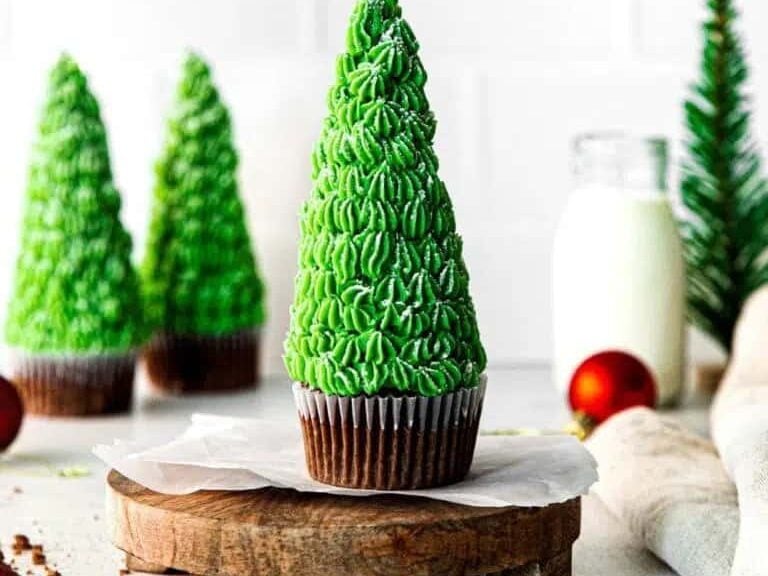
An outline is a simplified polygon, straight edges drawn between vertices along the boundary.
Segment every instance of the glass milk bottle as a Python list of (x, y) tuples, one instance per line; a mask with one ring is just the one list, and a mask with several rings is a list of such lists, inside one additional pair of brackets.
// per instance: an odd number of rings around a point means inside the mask
[(556, 234), (553, 255), (554, 372), (558, 388), (567, 395), (572, 375), (582, 363), (599, 352), (618, 351), (632, 355), (643, 363), (655, 379), (658, 405), (672, 405), (679, 399), (683, 384), (685, 344), (685, 277), (681, 241), (667, 194), (667, 146), (665, 140), (606, 133), (581, 136), (574, 141), (574, 187)]

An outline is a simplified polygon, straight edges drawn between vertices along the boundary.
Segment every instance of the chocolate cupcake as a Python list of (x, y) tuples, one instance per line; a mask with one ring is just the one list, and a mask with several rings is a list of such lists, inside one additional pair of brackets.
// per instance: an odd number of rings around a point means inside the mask
[(155, 387), (171, 392), (220, 391), (254, 386), (258, 379), (259, 328), (264, 322), (264, 286), (257, 269), (236, 180), (237, 154), (234, 148), (230, 115), (220, 99), (208, 66), (199, 56), (192, 54), (185, 61), (173, 111), (169, 119), (165, 149), (157, 164), (152, 223), (142, 273), (148, 312), (155, 334), (143, 354), (150, 379)]
[(178, 393), (193, 392), (211, 392), (241, 389), (256, 385), (259, 378), (259, 357), (260, 343), (258, 330), (254, 329), (219, 335), (202, 335), (162, 332), (155, 335), (145, 349), (143, 354), (147, 372), (153, 385), (161, 390)]
[(113, 183), (106, 136), (97, 101), (91, 93), (84, 75), (72, 59), (64, 55), (53, 69), (29, 173), (20, 254), (18, 258), (13, 298), (10, 303), (6, 328), (7, 343), (12, 347), (13, 380), (19, 389), (28, 413), (51, 415), (84, 415), (122, 412), (131, 408), (136, 350), (144, 340), (145, 331), (138, 278), (131, 262), (131, 239), (119, 221), (121, 199)]
[(302, 210), (299, 270), (284, 361), (292, 380), (303, 433), (307, 466), (313, 479), (339, 486), (384, 490), (425, 488), (461, 481), (470, 469), (484, 396), (486, 356), (480, 340), (460, 239), (455, 229), (454, 212), (445, 186), (438, 176), (438, 161), (432, 146), (436, 124), (424, 92), (426, 73), (417, 54), (418, 44), (396, 0), (358, 0), (347, 36), (347, 51), (338, 58), (337, 80), (329, 95), (329, 113), (313, 157), (314, 190)]

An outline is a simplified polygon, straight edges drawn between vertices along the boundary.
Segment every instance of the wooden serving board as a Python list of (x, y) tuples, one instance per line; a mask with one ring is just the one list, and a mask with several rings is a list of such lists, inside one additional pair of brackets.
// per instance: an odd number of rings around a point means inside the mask
[(112, 471), (108, 479), (108, 520), (113, 543), (128, 554), (128, 568), (156, 573), (181, 573), (208, 576), (571, 576), (571, 549), (580, 532), (580, 502), (579, 498), (544, 508), (475, 508), (422, 498), (387, 495), (368, 497), (342, 497), (272, 488), (245, 492), (201, 492), (183, 497), (157, 494)]

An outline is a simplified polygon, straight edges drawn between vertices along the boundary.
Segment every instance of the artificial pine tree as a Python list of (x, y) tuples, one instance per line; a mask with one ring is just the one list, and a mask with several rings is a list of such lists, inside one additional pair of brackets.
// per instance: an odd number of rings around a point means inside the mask
[[(435, 412), (452, 403), (482, 396), (482, 375), (486, 362), (469, 289), (469, 276), (463, 260), (461, 237), (456, 233), (453, 208), (445, 186), (438, 174), (438, 161), (433, 148), (436, 123), (424, 91), (427, 75), (418, 54), (418, 43), (396, 0), (357, 0), (347, 35), (347, 51), (338, 57), (335, 84), (330, 90), (328, 115), (313, 155), (313, 190), (302, 211), (299, 267), (284, 360), (298, 396), (311, 404), (318, 393), (327, 396), (324, 405), (335, 405), (335, 397), (366, 397), (381, 404), (381, 414), (387, 413), (391, 396), (411, 396)], [(450, 432), (460, 439), (452, 447), (443, 446), (439, 463), (423, 454), (398, 452), (398, 441), (410, 446), (420, 425), (410, 417), (399, 429), (399, 412), (393, 413), (394, 426), (379, 447), (387, 455), (371, 457), (382, 469), (367, 479), (340, 469), (348, 464), (335, 457), (335, 448), (313, 433), (315, 412), (302, 412), (310, 473), (320, 481), (369, 488), (421, 487), (458, 480), (469, 470), (476, 431), (473, 412)], [(352, 420), (363, 427), (362, 414), (342, 415), (340, 419), (330, 415), (330, 423), (340, 428), (330, 435), (353, 442)], [(365, 459), (374, 447), (363, 442), (355, 449), (354, 459)], [(339, 404), (342, 413), (360, 404)], [(405, 468), (416, 467), (413, 477)], [(393, 423), (379, 422), (381, 429)]]
[(179, 390), (235, 388), (256, 382), (257, 329), (264, 321), (264, 287), (258, 273), (239, 193), (236, 174), (238, 158), (233, 142), (231, 117), (213, 83), (209, 66), (198, 55), (190, 54), (185, 60), (174, 109), (169, 119), (165, 147), (156, 167), (153, 213), (146, 254), (142, 269), (148, 315), (157, 334), (146, 352), (150, 375), (157, 386)]
[(709, 16), (703, 26), (704, 46), (700, 80), (693, 86), (692, 95), (685, 105), (688, 155), (683, 164), (682, 199), (690, 214), (683, 226), (688, 272), (688, 308), (691, 321), (714, 339), (729, 353), (735, 324), (745, 301), (752, 292), (768, 281), (768, 260), (765, 253), (768, 246), (768, 189), (762, 172), (760, 158), (750, 133), (750, 110), (745, 88), (748, 70), (741, 42), (735, 26), (738, 15), (733, 0), (708, 0)]
[(9, 308), (6, 329), (7, 341), (16, 351), (15, 376), (29, 411), (52, 414), (81, 414), (120, 411), (129, 407), (133, 380), (135, 348), (143, 343), (145, 334), (138, 277), (131, 263), (132, 241), (119, 220), (121, 200), (113, 182), (106, 134), (97, 102), (89, 89), (87, 79), (73, 60), (65, 54), (52, 69), (37, 140), (31, 157), (14, 293)]

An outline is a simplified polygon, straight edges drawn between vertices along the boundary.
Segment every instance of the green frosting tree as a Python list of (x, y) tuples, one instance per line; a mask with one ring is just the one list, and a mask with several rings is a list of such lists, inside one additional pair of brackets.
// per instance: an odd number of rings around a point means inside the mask
[(703, 27), (704, 47), (700, 78), (693, 88), (693, 94), (685, 106), (688, 135), (687, 140), (688, 156), (683, 165), (682, 198), (691, 215), (683, 225), (688, 273), (688, 308), (691, 321), (715, 339), (725, 351), (730, 351), (734, 328), (744, 302), (752, 292), (768, 281), (768, 260), (765, 253), (768, 246), (768, 188), (762, 172), (760, 158), (750, 134), (750, 110), (745, 92), (748, 70), (740, 40), (734, 26), (737, 15), (732, 0), (708, 0), (709, 16)]
[(213, 83), (209, 66), (198, 56), (191, 53), (185, 61), (174, 110), (169, 119), (165, 149), (157, 164), (154, 207), (146, 255), (142, 270), (148, 308), (153, 327), (175, 334), (220, 336), (261, 325), (265, 317), (263, 284), (258, 273), (236, 180), (238, 158), (233, 142), (231, 118)]
[(49, 354), (65, 353), (80, 354), (122, 352), (141, 344), (145, 335), (138, 278), (131, 262), (132, 243), (119, 218), (121, 200), (112, 178), (106, 133), (97, 102), (88, 87), (87, 79), (73, 60), (65, 54), (50, 72), (50, 82), (29, 170), (20, 254), (18, 258), (14, 293), (7, 318), (6, 335), (9, 344), (30, 353)]
[(455, 230), (454, 211), (445, 187), (438, 175), (438, 161), (432, 145), (436, 124), (424, 91), (427, 75), (417, 54), (419, 46), (408, 23), (402, 17), (397, 0), (358, 0), (347, 34), (347, 51), (337, 59), (337, 80), (329, 95), (329, 113), (313, 155), (313, 191), (302, 209), (300, 259), (284, 362), (292, 379), (330, 394), (353, 395), (394, 391), (431, 396), (477, 385), (486, 361), (468, 288), (469, 280), (462, 254), (462, 242)]

